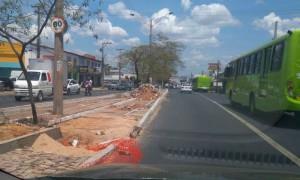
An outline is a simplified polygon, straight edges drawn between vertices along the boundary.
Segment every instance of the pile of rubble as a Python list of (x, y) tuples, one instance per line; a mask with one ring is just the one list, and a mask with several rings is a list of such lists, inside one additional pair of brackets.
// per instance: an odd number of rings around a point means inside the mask
[(131, 96), (138, 99), (145, 100), (151, 100), (155, 99), (159, 96), (159, 92), (157, 88), (156, 89), (153, 85), (149, 84), (145, 84), (143, 85), (142, 85), (138, 88), (131, 92)]

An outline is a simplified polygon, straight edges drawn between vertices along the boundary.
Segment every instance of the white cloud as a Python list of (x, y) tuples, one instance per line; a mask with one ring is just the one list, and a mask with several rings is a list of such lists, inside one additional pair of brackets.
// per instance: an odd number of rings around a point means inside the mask
[[(42, 46), (43, 45), (53, 46), (54, 44), (54, 33), (50, 27), (49, 26), (45, 26), (40, 36)], [(70, 32), (66, 32), (64, 35), (64, 43), (73, 44), (74, 42), (74, 41)], [(32, 25), (30, 28), (30, 32), (31, 36), (35, 35), (37, 32), (37, 25)]]
[(297, 17), (289, 19), (283, 19), (279, 16), (277, 15), (273, 12), (272, 12), (260, 19), (258, 19), (254, 20), (253, 25), (260, 29), (262, 29), (268, 31), (270, 35), (273, 35), (274, 31), (274, 27), (276, 20), (278, 23), (278, 36), (285, 35), (288, 30), (292, 30), (300, 27), (300, 17)]
[[(208, 5), (204, 4), (202, 5), (198, 5), (193, 8), (189, 16), (182, 19), (177, 19), (176, 15), (167, 15), (170, 11), (169, 9), (165, 8), (153, 14), (154, 24), (154, 34), (160, 32), (165, 33), (163, 34), (171, 35), (173, 40), (176, 40), (187, 44), (196, 45), (201, 45), (202, 47), (213, 46), (217, 46), (220, 44), (218, 38), (222, 28), (226, 26), (234, 26), (239, 24), (239, 21), (234, 18), (228, 9), (224, 5), (220, 4), (210, 4)], [(147, 33), (149, 30), (148, 25), (144, 25), (144, 29), (147, 28)], [(156, 20), (155, 19), (159, 19), (159, 22)]]
[(120, 2), (115, 3), (108, 6), (108, 11), (113, 15), (117, 15), (122, 18), (125, 19), (130, 20), (141, 21), (139, 22), (144, 21), (144, 17), (139, 13), (136, 11), (128, 9), (124, 3), (120, 1)]
[(204, 25), (216, 27), (220, 26), (233, 25), (238, 24), (238, 21), (234, 18), (233, 17), (227, 7), (222, 4), (218, 4), (215, 3), (213, 4), (206, 5), (206, 4), (199, 5), (194, 7), (191, 12), (191, 16), (193, 19), (193, 20), (202, 25)]
[(136, 46), (140, 44), (141, 42), (139, 38), (137, 37), (131, 37), (133, 38), (124, 39), (123, 38), (122, 43), (128, 46), (132, 46), (130, 47), (135, 46)]
[(126, 31), (122, 28), (117, 26), (113, 26), (111, 22), (110, 21), (106, 19), (102, 21), (98, 21), (97, 19), (92, 19), (83, 27), (76, 26), (72, 26), (71, 31), (72, 29), (72, 31), (84, 36), (92, 36), (96, 35), (105, 36), (119, 36), (123, 37), (128, 35)]
[(255, 3), (258, 4), (264, 4), (265, 2), (265, 0), (256, 0)]
[(190, 7), (192, 3), (191, 4), (191, 0), (181, 0), (181, 4), (184, 10), (188, 10)]

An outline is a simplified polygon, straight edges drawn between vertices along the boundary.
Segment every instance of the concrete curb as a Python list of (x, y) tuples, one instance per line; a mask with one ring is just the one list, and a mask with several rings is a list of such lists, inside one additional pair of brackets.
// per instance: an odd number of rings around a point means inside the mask
[(121, 107), (130, 103), (136, 100), (136, 98), (131, 98), (124, 101), (121, 101), (113, 104), (113, 106), (120, 107)]
[(97, 164), (97, 163), (102, 160), (101, 159), (109, 154), (116, 149), (116, 146), (113, 144), (111, 144), (102, 150), (96, 153), (96, 154), (89, 158), (80, 165), (80, 167), (85, 168), (90, 167)]
[(115, 103), (106, 105), (101, 107), (85, 111), (73, 114), (56, 119), (50, 120), (47, 125), (47, 126), (51, 126), (57, 124), (70, 120), (81, 117), (82, 116), (92, 113), (98, 112), (100, 110), (104, 108), (106, 108), (110, 106), (116, 106), (121, 104), (123, 105), (131, 102), (135, 100), (135, 98), (131, 98), (133, 99), (129, 99)]
[(31, 146), (38, 137), (41, 134), (45, 133), (49, 136), (54, 139), (58, 139), (62, 137), (62, 135), (59, 127), (55, 127), (51, 128), (47, 128), (36, 132), (18, 137), (0, 142), (0, 154), (8, 152), (18, 148), (23, 148), (27, 146)]
[(168, 91), (168, 89), (166, 89), (162, 94), (153, 104), (150, 108), (139, 121), (137, 125), (135, 126), (134, 127), (131, 133), (130, 132), (130, 137), (132, 138), (136, 138), (140, 133), (143, 128), (145, 123), (153, 113), (160, 104), (161, 103), (163, 98), (167, 95)]

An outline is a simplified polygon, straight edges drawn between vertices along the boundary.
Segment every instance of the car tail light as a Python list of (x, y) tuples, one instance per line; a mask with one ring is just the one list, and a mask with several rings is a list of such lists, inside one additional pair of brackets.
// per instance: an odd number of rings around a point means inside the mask
[(47, 73), (48, 79), (48, 81), (51, 82), (51, 76), (49, 72)]

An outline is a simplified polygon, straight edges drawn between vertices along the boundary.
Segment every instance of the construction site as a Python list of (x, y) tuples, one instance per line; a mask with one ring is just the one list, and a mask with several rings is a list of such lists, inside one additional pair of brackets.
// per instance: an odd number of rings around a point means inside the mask
[[(95, 97), (81, 98), (64, 101), (64, 117), (57, 117), (51, 114), (52, 102), (37, 103), (37, 108), (39, 120), (39, 125), (33, 125), (30, 118), (31, 112), (30, 106), (1, 108), (0, 143), (0, 168), (22, 178), (29, 178), (61, 173), (66, 171), (79, 169), (92, 166), (103, 163), (114, 162), (127, 162), (136, 163), (140, 160), (142, 155), (139, 151), (137, 142), (132, 136), (132, 132), (137, 127), (139, 122), (163, 92), (155, 88), (151, 85), (144, 85), (130, 92)], [(99, 159), (99, 152), (108, 149), (110, 155)], [(127, 156), (133, 152), (135, 156)]]

